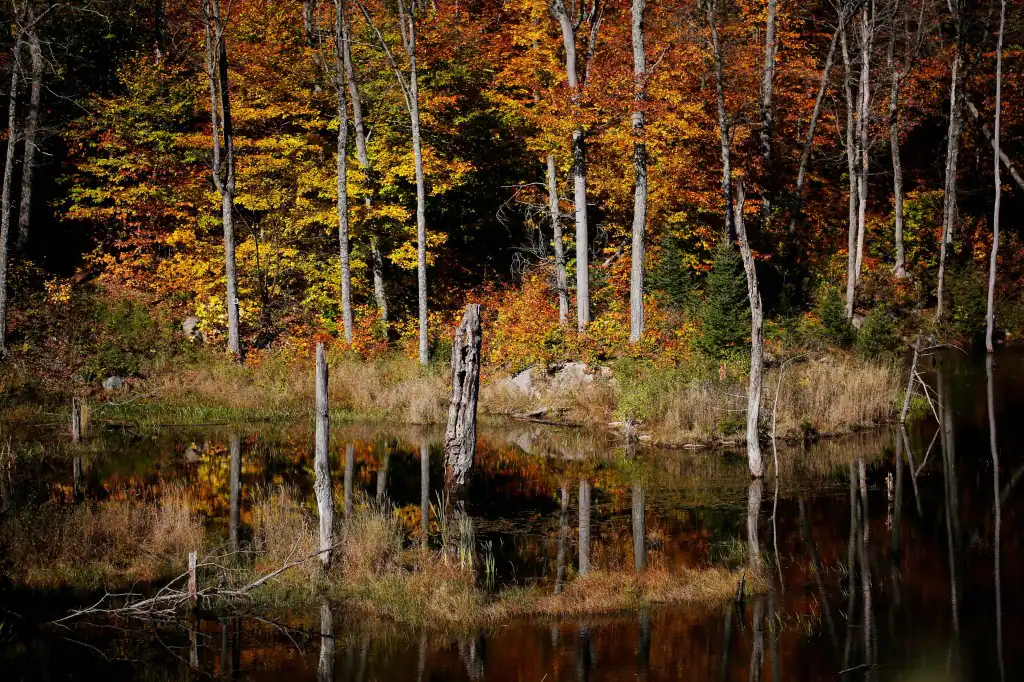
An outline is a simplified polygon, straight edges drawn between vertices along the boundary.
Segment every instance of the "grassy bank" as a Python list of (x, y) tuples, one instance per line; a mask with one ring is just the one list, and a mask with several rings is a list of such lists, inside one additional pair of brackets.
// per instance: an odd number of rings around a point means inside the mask
[[(532, 414), (556, 422), (602, 428), (629, 420), (652, 442), (664, 445), (738, 441), (744, 438), (747, 370), (739, 363), (726, 364), (697, 357), (686, 365), (665, 367), (631, 361), (616, 361), (605, 374), (584, 385), (550, 387), (529, 396), (510, 387), (501, 368), (485, 368), (479, 409), (484, 417)], [(145, 424), (192, 424), (294, 419), (311, 415), (314, 398), (310, 366), (280, 354), (268, 353), (253, 363), (237, 364), (215, 355), (204, 355), (183, 365), (164, 364), (144, 379), (132, 380), (126, 390), (94, 396), (104, 403), (93, 411), (97, 420), (128, 421)], [(777, 434), (784, 438), (843, 433), (890, 421), (902, 387), (902, 370), (894, 360), (870, 361), (840, 350), (803, 357), (786, 365), (778, 392), (779, 364), (767, 368), (762, 407), (763, 429), (769, 432), (777, 395)], [(416, 424), (444, 424), (450, 380), (446, 366), (421, 367), (414, 361), (395, 354), (367, 362), (338, 352), (330, 358), (330, 402), (334, 419)]]

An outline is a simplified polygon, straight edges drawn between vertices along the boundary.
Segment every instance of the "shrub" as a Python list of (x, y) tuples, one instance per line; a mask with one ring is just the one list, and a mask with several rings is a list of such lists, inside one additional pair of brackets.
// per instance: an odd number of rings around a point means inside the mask
[(856, 350), (864, 358), (873, 359), (887, 353), (893, 352), (899, 348), (901, 341), (895, 318), (887, 306), (882, 305), (872, 310), (865, 318), (856, 338)]
[(750, 333), (750, 314), (746, 278), (741, 259), (735, 248), (726, 241), (722, 241), (716, 249), (714, 263), (707, 277), (704, 303), (698, 314), (701, 325), (701, 334), (695, 341), (696, 347), (710, 357), (719, 359), (735, 355), (743, 351)]
[(947, 322), (950, 332), (958, 338), (965, 340), (976, 340), (985, 332), (987, 307), (987, 284), (984, 274), (972, 266), (951, 268), (947, 278), (947, 288), (949, 304)]
[(853, 339), (853, 328), (845, 313), (845, 304), (842, 295), (837, 287), (828, 287), (824, 291), (819, 300), (816, 312), (821, 322), (824, 331), (825, 339), (830, 344), (841, 347), (848, 347)]

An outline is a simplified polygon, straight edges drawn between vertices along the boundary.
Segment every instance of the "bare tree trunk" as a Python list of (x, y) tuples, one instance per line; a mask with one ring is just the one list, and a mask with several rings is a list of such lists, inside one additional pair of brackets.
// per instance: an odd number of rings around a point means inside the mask
[(996, 84), (993, 145), (994, 153), (994, 179), (995, 193), (993, 215), (993, 241), (990, 255), (987, 297), (986, 330), (986, 350), (991, 354), (994, 350), (993, 342), (995, 286), (997, 269), (997, 257), (1000, 233), (1001, 187), (1000, 154), (1002, 87), (1002, 59), (1006, 6), (1006, 0), (1000, 0), (1000, 19), (997, 49)]
[(856, 283), (859, 284), (862, 268), (866, 230), (866, 212), (868, 197), (868, 176), (870, 156), (869, 152), (870, 100), (871, 93), (870, 70), (874, 31), (873, 3), (869, 0), (861, 6), (860, 45), (861, 61), (858, 118), (859, 151), (861, 166), (858, 181), (858, 203), (856, 262)]
[[(802, 221), (803, 191), (806, 180), (806, 174), (813, 148), (814, 139), (823, 101), (828, 88), (829, 76), (832, 66), (841, 28), (837, 27), (833, 35), (822, 71), (817, 94), (808, 127), (808, 131), (803, 146), (796, 184), (796, 190), (795, 205), (789, 228), (791, 234), (795, 233), (798, 221)], [(840, 16), (840, 21), (844, 22), (844, 17)]]
[[(1002, 606), (1001, 537), (1002, 518), (1001, 514), (1000, 475), (1000, 465), (997, 445), (997, 441), (993, 370), (993, 357), (990, 353), (986, 358), (987, 399), (990, 452), (993, 468), (993, 507), (994, 527), (993, 531), (994, 561), (994, 576), (997, 661), (1000, 673), (1000, 680), (1004, 680), (1003, 621)], [(1001, 52), (1006, 2), (1001, 0), (1000, 32), (1000, 46), (997, 50), (997, 79), (1001, 78), (1000, 66)], [(997, 84), (997, 94), (999, 91), (999, 84)]]
[(569, 308), (568, 288), (564, 250), (562, 225), (560, 217), (555, 158), (553, 153), (548, 153), (547, 158), (547, 182), (549, 210), (553, 233), (553, 246), (555, 258), (555, 277), (559, 308), (559, 325), (567, 325)]
[(764, 56), (764, 63), (762, 71), (760, 111), (761, 125), (760, 138), (762, 158), (762, 204), (761, 209), (762, 225), (766, 225), (770, 215), (771, 205), (771, 169), (773, 122), (772, 100), (773, 96), (773, 82), (776, 68), (775, 63), (777, 49), (776, 38), (776, 18), (777, 0), (768, 0), (767, 5), (766, 34)]
[(35, 161), (37, 149), (37, 130), (40, 110), (43, 61), (39, 36), (31, 3), (28, 3), (28, 20), (27, 43), (31, 63), (28, 107), (24, 124), (24, 141), (19, 219), (19, 228), (16, 247), (19, 251), (24, 249), (29, 237)]
[(221, 14), (220, 0), (205, 0), (203, 5), (206, 23), (207, 72), (211, 97), (211, 133), (213, 141), (212, 176), (216, 188), (221, 196), (225, 257), (226, 303), (228, 322), (228, 351), (237, 358), (241, 357), (233, 218), (234, 197), (236, 186), (232, 122), (230, 103), (227, 54), (224, 33), (227, 21)]
[(632, 44), (634, 67), (634, 96), (635, 106), (632, 119), (635, 184), (631, 250), (630, 311), (630, 343), (640, 342), (644, 329), (644, 266), (648, 184), (646, 143), (644, 137), (644, 117), (643, 104), (646, 99), (646, 61), (644, 39), (644, 16), (646, 0), (632, 0)]
[(761, 568), (761, 557), (759, 543), (759, 519), (763, 490), (763, 482), (759, 477), (749, 482), (748, 491), (747, 528), (747, 551), (750, 570), (756, 571)]
[[(1020, 189), (1024, 191), (1024, 176), (1004, 150), (1001, 147), (998, 152), (999, 158), (1004, 166)], [(965, 95), (965, 102), (967, 110), (975, 120), (979, 122), (982, 132), (990, 144), (994, 144), (994, 138), (992, 132), (987, 124), (982, 121), (978, 109), (971, 99)]]
[(964, 73), (963, 57), (965, 36), (963, 31), (962, 0), (950, 0), (950, 6), (954, 14), (954, 21), (956, 28), (956, 50), (951, 69), (950, 115), (947, 140), (947, 155), (945, 169), (945, 188), (943, 216), (943, 229), (941, 242), (937, 290), (936, 322), (941, 320), (944, 309), (944, 292), (947, 246), (952, 245), (953, 232), (957, 218), (957, 181), (959, 148), (962, 128), (962, 107), (964, 83)]
[(895, 258), (894, 273), (896, 277), (901, 278), (906, 275), (906, 262), (904, 242), (904, 201), (903, 178), (899, 138), (899, 97), (902, 74), (895, 69), (892, 58), (892, 46), (890, 42), (889, 62), (892, 81), (890, 93), (889, 118), (890, 145), (893, 169), (895, 240)]
[[(335, 64), (334, 82), (336, 94), (339, 123), (337, 142), (337, 210), (338, 214), (342, 316), (344, 337), (347, 344), (352, 342), (353, 326), (353, 317), (351, 301), (351, 282), (347, 185), (347, 157), (348, 129), (344, 54), (347, 41), (347, 31), (345, 27), (345, 0), (335, 0)], [(305, 0), (310, 23), (312, 19), (313, 0)]]
[(415, 2), (407, 7), (404, 0), (398, 0), (399, 15), (402, 26), (403, 41), (409, 62), (409, 94), (408, 98), (416, 181), (417, 260), (419, 332), (419, 359), (421, 365), (427, 365), (429, 357), (426, 243), (427, 233), (425, 208), (426, 198), (421, 142), (416, 53)]
[(579, 524), (578, 528), (579, 544), (578, 572), (581, 576), (588, 574), (590, 569), (591, 510), (591, 484), (587, 479), (581, 478), (579, 482)]
[(462, 487), (474, 461), (476, 442), (476, 419), (479, 388), (480, 354), (482, 340), (479, 304), (469, 304), (466, 309), (461, 323), (456, 331), (452, 349), (452, 386), (445, 440), (446, 470), (446, 489)]
[(7, 276), (9, 252), (8, 248), (12, 207), (11, 206), (11, 193), (15, 160), (15, 150), (19, 135), (17, 116), (17, 99), (19, 80), (19, 58), (21, 40), (19, 35), (12, 50), (11, 75), (8, 109), (8, 138), (6, 151), (2, 191), (0, 198), (0, 268), (0, 360), (7, 358), (6, 335), (7, 309)]
[(322, 553), (320, 560), (324, 570), (329, 568), (332, 560), (330, 549), (333, 543), (333, 529), (334, 515), (333, 488), (330, 474), (329, 453), (328, 370), (324, 345), (321, 341), (316, 347), (316, 411), (315, 458), (314, 462), (315, 478), (314, 484), (317, 502), (319, 519), (319, 548)]
[[(589, 233), (587, 211), (587, 165), (585, 132), (581, 124), (577, 124), (572, 134), (573, 178), (576, 232), (577, 324), (581, 332), (591, 320), (589, 286)], [(577, 117), (581, 101), (581, 92), (584, 79), (579, 77), (577, 60), (576, 37), (577, 26), (570, 17), (562, 0), (551, 0), (550, 10), (553, 17), (559, 24), (562, 34), (565, 57), (567, 82)], [(591, 19), (591, 52), (594, 47), (597, 29), (600, 25), (599, 4), (595, 2), (593, 15)]]
[(845, 141), (849, 181), (848, 220), (848, 249), (846, 299), (846, 317), (852, 320), (856, 290), (856, 262), (858, 223), (858, 177), (859, 171), (857, 138), (855, 134), (853, 90), (850, 83), (851, 67), (845, 28), (840, 15), (840, 36), (841, 50), (844, 66), (844, 82), (846, 113), (846, 137)]
[(716, 0), (709, 0), (707, 6), (707, 19), (711, 33), (714, 70), (716, 83), (716, 98), (722, 168), (721, 187), (725, 203), (725, 216), (726, 232), (730, 241), (735, 241), (736, 235), (733, 217), (733, 188), (731, 162), (730, 137), (730, 122), (727, 116), (725, 105), (724, 60), (716, 23), (716, 15), (717, 7)]
[(315, 47), (317, 43), (317, 38), (314, 25), (314, 18), (316, 10), (316, 0), (303, 0), (303, 15), (304, 29), (306, 41), (309, 47)]
[[(371, 175), (371, 170), (366, 143), (366, 134), (361, 93), (359, 89), (351, 56), (349, 25), (347, 18), (343, 13), (342, 33), (342, 54), (345, 72), (353, 115), (353, 126), (355, 134), (355, 143), (357, 158), (365, 176), (367, 194), (364, 198), (364, 203), (368, 210), (372, 206), (374, 185)], [(375, 224), (370, 229), (371, 268), (373, 280), (374, 296), (382, 322), (386, 325), (388, 321), (388, 310), (383, 273), (383, 259), (380, 247), (380, 238)]]
[(751, 312), (751, 349), (747, 409), (747, 452), (749, 469), (752, 476), (758, 478), (763, 477), (763, 463), (758, 430), (763, 377), (763, 312), (755, 265), (747, 235), (743, 213), (745, 201), (745, 191), (742, 181), (736, 184), (735, 222), (739, 245), (747, 277), (748, 295)]

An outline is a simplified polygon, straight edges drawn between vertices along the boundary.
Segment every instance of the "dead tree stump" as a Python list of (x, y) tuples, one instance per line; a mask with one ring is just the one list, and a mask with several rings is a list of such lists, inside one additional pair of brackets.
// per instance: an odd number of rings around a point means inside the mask
[(330, 567), (333, 538), (334, 505), (328, 454), (329, 448), (328, 366), (326, 360), (324, 343), (318, 343), (316, 347), (316, 415), (315, 458), (314, 464), (315, 476), (314, 485), (318, 508), (319, 520), (319, 547), (322, 554), (320, 558), (324, 570)]
[(480, 310), (480, 304), (469, 304), (466, 309), (463, 319), (456, 332), (452, 350), (452, 386), (445, 440), (446, 470), (446, 489), (462, 487), (474, 460), (476, 441), (476, 420), (479, 389), (480, 357), (482, 340)]

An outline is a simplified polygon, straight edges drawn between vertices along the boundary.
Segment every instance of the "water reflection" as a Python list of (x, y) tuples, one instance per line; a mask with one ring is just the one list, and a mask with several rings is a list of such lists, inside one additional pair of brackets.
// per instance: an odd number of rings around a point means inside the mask
[[(571, 577), (572, 552), (577, 549), (579, 571), (646, 571), (724, 563), (750, 571), (767, 564), (768, 592), (722, 608), (652, 606), (632, 613), (559, 620), (513, 621), (478, 630), (413, 631), (355, 620), (340, 607), (288, 614), (287, 623), (308, 637), (248, 620), (199, 621), (163, 637), (173, 656), (146, 631), (71, 633), (110, 657), (50, 635), (10, 655), (0, 640), (6, 679), (182, 679), (192, 665), (241, 679), (458, 680), (625, 679), (820, 680), (849, 679), (1018, 679), (1024, 672), (1024, 654), (1011, 644), (1024, 638), (1023, 596), (1016, 588), (1024, 547), (1002, 522), (1024, 512), (1017, 484), (1024, 475), (1024, 432), (1014, 409), (1024, 395), (1024, 366), (1015, 355), (974, 367), (956, 353), (927, 375), (942, 423), (869, 431), (802, 449), (780, 446), (779, 489), (762, 542), (763, 483), (748, 480), (742, 461), (725, 452), (638, 452), (623, 460), (621, 450), (589, 433), (563, 441), (532, 426), (512, 444), (499, 432), (483, 433), (465, 509), (474, 524), (476, 545), (492, 541), (503, 581), (561, 591)], [(96, 431), (85, 449), (31, 467), (20, 458), (5, 485), (9, 509), (38, 498), (66, 505), (80, 493), (90, 502), (122, 493), (158, 495), (160, 484), (182, 482), (195, 492), (199, 512), (227, 527), (229, 540), (245, 548), (249, 504), (257, 486), (288, 485), (312, 501), (312, 465), (306, 436), (262, 429), (258, 431), (198, 430), (142, 438)], [(333, 456), (343, 460), (345, 512), (380, 493), (394, 502), (414, 543), (429, 532), (429, 501), (437, 494), (439, 462), (429, 454), (435, 431), (343, 427), (334, 430)], [(10, 587), (0, 587), (0, 602), (15, 610)], [(569, 506), (578, 493), (578, 526)], [(84, 457), (76, 474), (74, 456)], [(113, 663), (125, 657), (142, 663)]]

